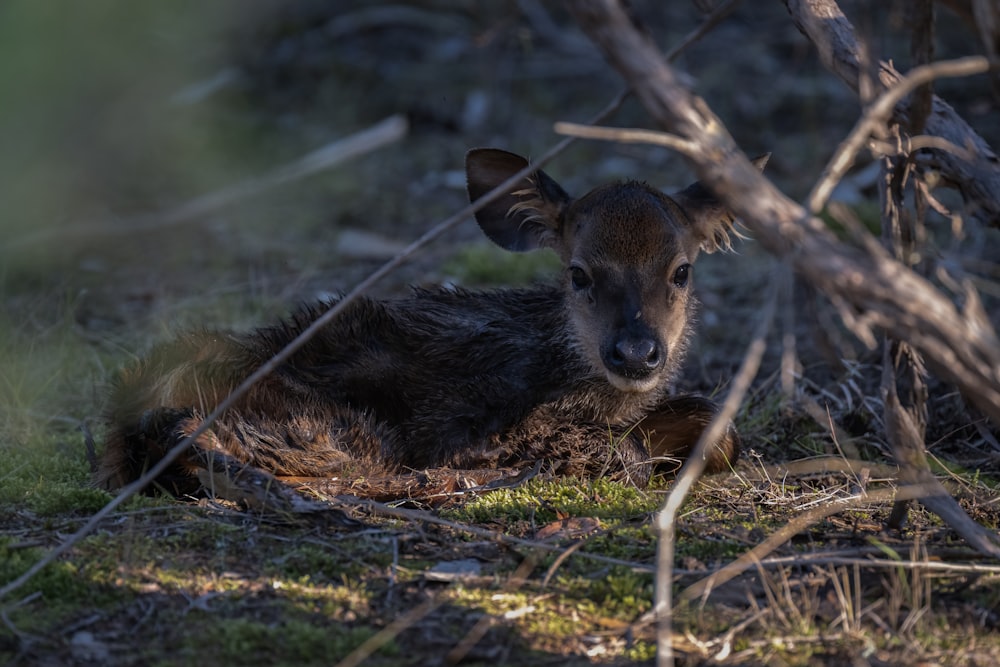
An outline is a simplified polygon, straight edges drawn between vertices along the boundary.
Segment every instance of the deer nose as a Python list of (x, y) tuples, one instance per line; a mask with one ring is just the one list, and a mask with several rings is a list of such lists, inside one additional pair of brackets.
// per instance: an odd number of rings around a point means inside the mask
[(609, 362), (614, 371), (627, 378), (637, 379), (646, 377), (652, 373), (661, 363), (662, 358), (660, 346), (656, 341), (648, 338), (625, 338), (616, 342), (609, 356)]

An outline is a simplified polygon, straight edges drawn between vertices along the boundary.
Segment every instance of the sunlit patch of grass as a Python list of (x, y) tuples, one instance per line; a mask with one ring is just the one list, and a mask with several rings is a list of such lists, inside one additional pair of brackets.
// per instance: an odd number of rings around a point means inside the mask
[(447, 511), (446, 515), (457, 520), (475, 523), (490, 522), (498, 523), (529, 522), (539, 525), (569, 516), (583, 516), (608, 519), (619, 519), (640, 517), (654, 510), (659, 502), (656, 497), (632, 486), (602, 479), (592, 480), (579, 480), (569, 478), (556, 480), (534, 479), (515, 488), (501, 489), (484, 494), (459, 508)]

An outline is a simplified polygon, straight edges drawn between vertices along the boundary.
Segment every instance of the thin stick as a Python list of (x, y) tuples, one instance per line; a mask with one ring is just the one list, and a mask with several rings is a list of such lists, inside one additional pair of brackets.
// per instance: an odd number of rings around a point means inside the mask
[(739, 4), (741, 0), (729, 0), (716, 8), (707, 16), (699, 26), (686, 35), (684, 39), (670, 50), (663, 55), (667, 62), (673, 62), (683, 51), (696, 42), (708, 32), (716, 26), (733, 12)]
[[(934, 152), (934, 168), (940, 171), (948, 183), (961, 184), (960, 190), (963, 198), (970, 206), (969, 216), (982, 224), (1000, 226), (1000, 204), (995, 195), (1000, 189), (1000, 165), (993, 150), (953, 108), (935, 95), (931, 99), (932, 109), (925, 123), (925, 133), (948, 139), (952, 144), (968, 147), (975, 157), (969, 160), (946, 153)], [(795, 24), (815, 46), (823, 64), (843, 81), (856, 93), (859, 89), (859, 53), (861, 49), (853, 27), (834, 0), (783, 0)], [(901, 77), (890, 63), (884, 61), (880, 63), (879, 78), (883, 85), (890, 86)], [(905, 99), (896, 110), (898, 119), (905, 119), (909, 116), (911, 103)]]
[(885, 124), (899, 102), (914, 90), (938, 78), (970, 76), (988, 71), (991, 65), (986, 57), (974, 56), (919, 66), (913, 69), (895, 85), (884, 92), (865, 112), (831, 158), (821, 177), (807, 199), (807, 206), (812, 213), (820, 213), (834, 189), (852, 165), (859, 151), (863, 148), (869, 137)]
[(686, 588), (679, 596), (681, 600), (690, 600), (707, 595), (715, 588), (730, 580), (739, 574), (763, 561), (763, 558), (803, 530), (829, 516), (863, 504), (882, 503), (893, 500), (924, 498), (939, 490), (927, 485), (915, 485), (894, 489), (884, 489), (872, 491), (863, 491), (858, 494), (835, 500), (826, 505), (814, 508), (794, 517), (784, 526), (769, 536), (762, 542), (709, 576)]
[(383, 646), (397, 637), (402, 631), (416, 623), (439, 607), (444, 600), (444, 596), (438, 595), (427, 600), (413, 608), (367, 639), (338, 663), (335, 667), (356, 667), (361, 664), (369, 657)]
[(996, 566), (970, 563), (953, 563), (936, 560), (902, 560), (879, 558), (880, 559), (845, 556), (830, 556), (822, 554), (798, 554), (791, 556), (770, 558), (756, 562), (757, 567), (774, 568), (792, 566), (847, 565), (876, 568), (897, 568), (932, 571), (947, 574), (958, 574), (1000, 575), (1000, 566)]
[[(557, 156), (574, 142), (573, 137), (562, 140), (531, 165), (526, 167), (484, 196), (435, 226), (362, 281), (286, 346), (248, 377), (209, 413), (195, 430), (171, 449), (141, 477), (121, 489), (118, 495), (92, 516), (86, 524), (38, 561), (22, 575), (0, 589), (0, 599), (22, 586), (44, 567), (62, 555), (97, 526), (102, 520), (133, 495), (147, 486), (171, 465), (173, 461), (258, 382), (282, 364), (320, 330), (327, 325), (349, 305), (380, 280), (411, 258), (413, 254), (485, 206), (503, 196), (523, 179)], [(627, 91), (622, 91), (594, 118), (594, 122), (600, 122), (617, 110), (627, 95)]]
[(592, 139), (625, 143), (639, 143), (656, 145), (672, 149), (689, 156), (698, 150), (698, 145), (694, 142), (686, 140), (676, 135), (658, 131), (633, 128), (622, 128), (604, 127), (564, 122), (556, 122), (553, 130), (558, 134), (580, 138)]
[(657, 514), (654, 523), (658, 539), (657, 561), (656, 565), (654, 613), (657, 620), (657, 663), (660, 667), (673, 666), (672, 621), (672, 584), (676, 534), (675, 528), (676, 514), (704, 469), (707, 448), (719, 440), (736, 414), (757, 372), (766, 347), (766, 336), (773, 319), (777, 301), (778, 289), (774, 287), (731, 388), (719, 412), (704, 431), (682, 468), (675, 483), (662, 508)]

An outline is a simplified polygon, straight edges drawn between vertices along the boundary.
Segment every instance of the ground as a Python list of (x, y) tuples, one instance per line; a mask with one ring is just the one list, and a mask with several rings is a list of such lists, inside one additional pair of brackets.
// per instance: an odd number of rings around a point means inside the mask
[[(100, 447), (105, 388), (116, 369), (157, 342), (189, 327), (243, 328), (271, 321), (302, 301), (349, 289), (409, 242), (464, 205), (463, 154), (471, 146), (498, 146), (536, 157), (556, 142), (555, 120), (587, 121), (622, 87), (561, 7), (537, 2), (465, 3), (427, 0), (408, 4), (233, 2), (147, 7), (121, 2), (51, 11), (26, 0), (0, 8), (2, 187), (0, 298), (0, 587), (8, 584), (84, 525), (112, 496), (89, 486), (88, 432)], [(221, 501), (134, 497), (55, 562), (0, 600), (0, 661), (6, 664), (618, 664), (651, 662), (657, 640), (651, 618), (656, 540), (650, 519), (674, 484), (663, 478), (644, 491), (614, 483), (536, 478), (515, 487), (397, 508), (337, 500), (354, 523), (331, 516), (280, 516)], [(780, 305), (761, 370), (737, 419), (747, 450), (735, 473), (704, 479), (681, 510), (674, 575), (675, 597), (807, 512), (869, 490), (873, 496), (809, 525), (735, 580), (674, 609), (674, 643), (681, 663), (805, 665), (994, 664), (1000, 661), (1000, 590), (996, 563), (982, 559), (934, 515), (914, 505), (902, 530), (887, 530), (894, 473), (881, 425), (880, 353), (851, 340), (830, 308), (749, 240), (698, 262), (699, 330), (681, 385), (687, 390), (724, 396), (774, 284), (780, 287)], [(857, 117), (858, 102), (817, 60), (778, 2), (745, 4), (676, 61), (750, 155), (772, 151), (767, 173), (786, 193), (802, 198)], [(935, 471), (972, 517), (994, 532), (1000, 523), (997, 440), (954, 389), (932, 381), (928, 445)], [(511, 257), (489, 246), (470, 218), (374, 287), (381, 296), (399, 294), (410, 284), (502, 285), (549, 279), (556, 264), (545, 256)], [(186, 202), (252, 179), (396, 113), (411, 127), (405, 139), (332, 169), (264, 191), (250, 186), (238, 199), (188, 218), (169, 216)], [(580, 142), (547, 168), (572, 194), (617, 178), (638, 178), (663, 187), (685, 186), (691, 178), (678, 155), (659, 148)], [(939, 258), (961, 262), (993, 304), (995, 232), (968, 228), (959, 240), (938, 220), (927, 241)], [(1000, 146), (996, 99), (986, 78), (942, 83), (939, 90), (991, 143)], [(635, 12), (667, 50), (703, 20), (696, 3), (634, 2)], [(850, 16), (874, 36), (873, 45), (905, 67), (909, 47), (898, 8), (881, 12), (843, 2)], [(874, 177), (863, 163), (838, 194), (869, 227), (879, 224)], [(976, 53), (974, 35), (953, 15), (939, 7), (938, 56)], [(608, 124), (650, 126), (639, 104), (629, 100)], [(779, 371), (792, 352), (799, 361), (793, 383)]]

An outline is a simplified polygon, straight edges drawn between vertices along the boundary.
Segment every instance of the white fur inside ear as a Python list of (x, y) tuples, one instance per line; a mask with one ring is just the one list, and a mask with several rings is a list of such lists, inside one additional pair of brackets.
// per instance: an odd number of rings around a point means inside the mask
[(547, 226), (548, 222), (544, 209), (547, 204), (544, 199), (539, 196), (537, 189), (533, 188), (527, 188), (511, 192), (513, 196), (525, 198), (523, 200), (511, 206), (507, 213), (507, 217), (513, 217), (519, 214), (523, 215), (523, 220), (522, 224), (531, 222)]
[(715, 230), (713, 235), (702, 242), (701, 249), (705, 252), (710, 254), (718, 251), (729, 252), (733, 252), (733, 237), (742, 240), (746, 240), (750, 237), (741, 231), (743, 229), (742, 224), (735, 220), (719, 225)]

